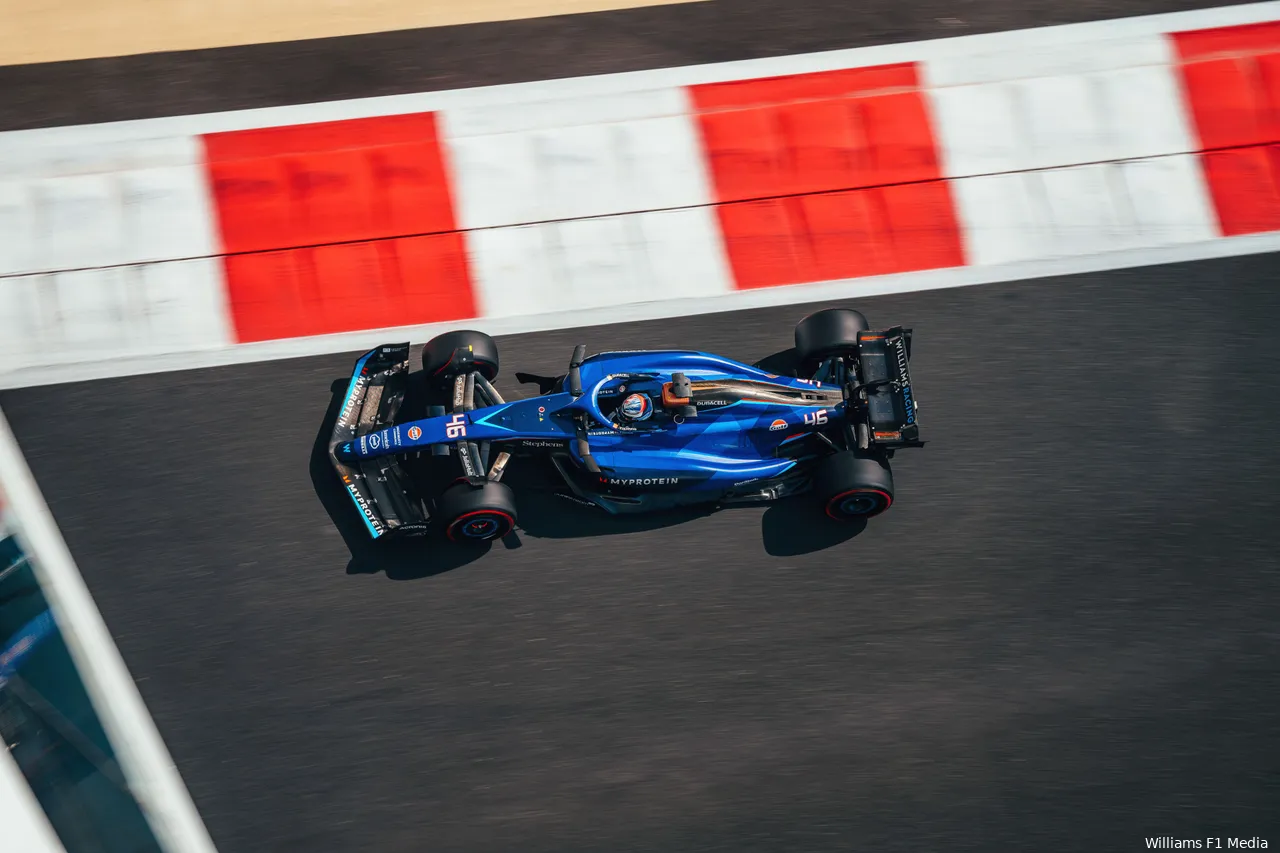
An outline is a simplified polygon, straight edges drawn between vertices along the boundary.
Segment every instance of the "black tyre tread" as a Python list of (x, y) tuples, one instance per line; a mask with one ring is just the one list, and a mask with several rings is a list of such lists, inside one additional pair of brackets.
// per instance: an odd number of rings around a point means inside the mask
[(797, 362), (803, 368), (811, 368), (827, 356), (856, 348), (858, 332), (869, 330), (870, 326), (866, 318), (861, 312), (848, 308), (829, 308), (810, 314), (797, 323), (794, 333)]
[(498, 377), (500, 363), (498, 348), (493, 338), (486, 334), (475, 330), (454, 330), (437, 336), (426, 343), (422, 351), (422, 362), (424, 372), (429, 381), (436, 381), (439, 373), (448, 363), (454, 351), (460, 347), (471, 346), (478, 370), (485, 378), (492, 382)]

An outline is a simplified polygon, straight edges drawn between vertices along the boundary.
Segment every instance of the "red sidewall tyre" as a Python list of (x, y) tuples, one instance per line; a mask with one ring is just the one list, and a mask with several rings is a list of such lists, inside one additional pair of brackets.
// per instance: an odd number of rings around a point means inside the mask
[(436, 501), (436, 517), (447, 538), (457, 543), (479, 543), (503, 538), (516, 528), (517, 516), (514, 494), (507, 484), (491, 482), (476, 486), (464, 480), (447, 487)]
[(845, 450), (819, 461), (813, 480), (814, 492), (829, 518), (845, 521), (870, 518), (881, 514), (891, 507), (894, 497), (893, 477), (887, 459), (878, 454)]
[(451, 522), (445, 531), (450, 541), (463, 542), (488, 541), (502, 538), (511, 532), (515, 525), (515, 518), (501, 510), (477, 510), (458, 517)]
[(893, 501), (892, 495), (880, 489), (855, 488), (847, 490), (829, 498), (826, 503), (826, 514), (833, 519), (842, 520), (857, 518), (869, 518), (880, 514), (889, 509)]

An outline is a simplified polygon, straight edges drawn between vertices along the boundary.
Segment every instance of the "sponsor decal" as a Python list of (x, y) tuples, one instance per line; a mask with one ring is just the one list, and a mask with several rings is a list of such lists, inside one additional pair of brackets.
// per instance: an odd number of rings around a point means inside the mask
[(901, 431), (875, 431), (874, 436), (876, 440), (901, 440)]
[(461, 413), (456, 413), (450, 420), (446, 426), (446, 434), (449, 439), (454, 439), (465, 438), (467, 434), (465, 420), (465, 415)]
[(769, 428), (770, 431), (780, 431), (786, 429), (787, 425), (786, 421), (782, 419), (775, 419), (772, 423)]
[(608, 478), (604, 481), (609, 485), (638, 486), (661, 485), (675, 485), (680, 483), (680, 478), (676, 477), (666, 477), (662, 478)]
[(695, 405), (699, 407), (728, 406), (731, 402), (728, 400), (701, 400), (695, 401)]
[(381, 439), (380, 435), (375, 433), (369, 436), (369, 446), (376, 450), (381, 444)]
[(412, 522), (402, 523), (396, 529), (398, 533), (413, 534), (424, 534), (430, 532), (430, 525), (425, 523)]
[[(906, 420), (906, 425), (911, 425), (915, 423), (915, 405), (909, 384), (903, 384), (902, 389)], [(909, 378), (906, 350), (904, 343), (899, 339), (895, 348), (897, 365), (900, 378), (904, 380)]]
[(362, 436), (360, 439), (360, 451), (362, 454), (367, 453), (367, 437)]
[(899, 340), (895, 347), (897, 364), (901, 378), (906, 378), (908, 374), (908, 362), (904, 344)]
[(365, 517), (369, 522), (377, 533), (381, 534), (384, 530), (383, 524), (374, 514), (371, 508), (357, 488), (353, 484), (348, 483), (347, 488), (350, 493)]
[(798, 382), (819, 387), (823, 386), (821, 382), (809, 379), (800, 378), (795, 381), (799, 381)]
[(811, 426), (822, 425), (828, 423), (827, 410), (821, 409), (814, 413), (804, 413), (804, 424)]
[(340, 414), (339, 421), (346, 422), (354, 413), (354, 408), (356, 401), (362, 397), (364, 387), (368, 381), (366, 376), (367, 368), (361, 371), (361, 376), (357, 379), (347, 400)]
[(461, 444), (458, 448), (465, 475), (468, 477), (474, 477), (478, 476), (478, 466), (476, 460), (473, 458), (470, 446), (466, 444)]
[(525, 439), (521, 441), (521, 446), (525, 448), (563, 448), (566, 442), (552, 440), (538, 439)]
[(416, 426), (411, 426), (407, 432), (408, 438), (415, 441), (421, 438), (422, 434), (422, 430)]

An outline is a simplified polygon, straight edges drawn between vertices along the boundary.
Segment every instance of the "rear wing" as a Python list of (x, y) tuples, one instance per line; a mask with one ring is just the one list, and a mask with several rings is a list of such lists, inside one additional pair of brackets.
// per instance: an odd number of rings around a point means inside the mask
[(403, 401), (408, 379), (410, 343), (380, 346), (364, 354), (356, 363), (331, 435), (328, 450), (331, 464), (362, 517), (369, 532), (375, 539), (389, 534), (422, 535), (428, 531), (429, 516), (425, 504), (412, 487), (412, 481), (404, 472), (395, 455), (361, 459), (339, 458), (337, 451), (339, 447), (385, 427), (393, 422)]
[(860, 384), (855, 390), (865, 412), (868, 444), (888, 449), (922, 446), (917, 419), (918, 404), (912, 389), (909, 364), (912, 331), (899, 326), (882, 331), (859, 333)]

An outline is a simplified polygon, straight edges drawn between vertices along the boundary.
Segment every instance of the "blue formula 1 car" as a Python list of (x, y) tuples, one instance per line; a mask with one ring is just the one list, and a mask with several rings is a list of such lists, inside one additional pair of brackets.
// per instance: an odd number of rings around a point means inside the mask
[[(618, 351), (587, 356), (583, 344), (575, 348), (566, 374), (554, 378), (515, 374), (518, 381), (539, 383), (541, 395), (506, 403), (493, 385), (500, 367), (494, 339), (477, 331), (452, 331), (430, 340), (422, 350), (423, 373), (436, 401), (421, 419), (397, 420), (409, 379), (409, 344), (384, 345), (358, 359), (329, 443), (330, 460), (374, 538), (439, 531), (454, 541), (494, 540), (517, 527), (516, 496), (502, 477), (512, 457), (541, 457), (551, 464), (562, 496), (612, 514), (645, 512), (696, 504), (760, 504), (808, 492), (816, 498), (815, 509), (837, 519), (867, 518), (889, 509), (894, 493), (889, 460), (897, 449), (921, 446), (909, 371), (912, 331), (898, 327), (873, 332), (861, 312), (837, 307), (806, 316), (795, 328), (797, 377), (787, 377), (712, 354), (695, 351)], [(424, 475), (414, 463), (425, 458), (449, 469), (443, 477)]]

